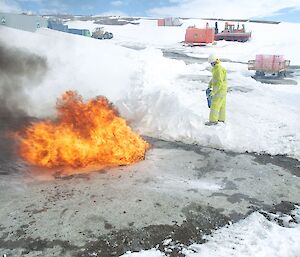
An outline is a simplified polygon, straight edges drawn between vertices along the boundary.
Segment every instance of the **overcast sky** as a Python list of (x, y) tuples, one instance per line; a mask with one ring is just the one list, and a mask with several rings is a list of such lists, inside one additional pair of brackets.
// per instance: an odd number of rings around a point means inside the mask
[(172, 16), (202, 18), (206, 17), (221, 18), (258, 18), (283, 21), (300, 22), (300, 0), (208, 0), (47, 0), (0, 0), (0, 11), (9, 12), (30, 12), (40, 14), (52, 14), (63, 13), (80, 15), (108, 15), (110, 14), (124, 16), (148, 16), (161, 17)]

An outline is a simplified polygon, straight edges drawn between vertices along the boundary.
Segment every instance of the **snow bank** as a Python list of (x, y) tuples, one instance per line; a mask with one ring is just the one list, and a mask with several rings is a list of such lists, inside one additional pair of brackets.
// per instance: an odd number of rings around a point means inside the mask
[[(234, 224), (226, 226), (216, 231), (211, 235), (205, 237), (208, 243), (200, 244), (194, 244), (183, 250), (182, 253), (187, 257), (206, 257), (215, 256), (222, 257), (237, 256), (242, 257), (255, 256), (266, 257), (270, 256), (277, 257), (294, 257), (298, 256), (300, 249), (299, 236), (300, 238), (300, 208), (298, 207), (293, 211), (292, 215), (296, 220), (297, 223), (294, 223), (291, 216), (285, 215), (266, 214), (272, 217), (272, 221), (267, 220), (263, 215), (257, 212), (251, 214), (249, 217)], [(143, 257), (150, 256), (156, 257), (165, 256), (160, 252), (153, 249), (149, 251), (143, 251), (139, 253), (128, 253), (121, 256), (132, 257)], [(279, 219), (283, 221), (284, 226), (280, 226), (273, 220)]]
[[(300, 238), (300, 224), (287, 223), (293, 219), (288, 216), (282, 217), (288, 221), (284, 223), (289, 227), (283, 227), (278, 225), (274, 222), (268, 221), (263, 215), (256, 212), (250, 215), (248, 218), (230, 226), (224, 227), (206, 238), (209, 242), (199, 245), (195, 244), (189, 247), (189, 250), (185, 251), (186, 257), (215, 256), (223, 257), (234, 256), (244, 257), (249, 256), (255, 256), (266, 257), (270, 256), (277, 257), (294, 257), (298, 256), (300, 249), (299, 236)], [(299, 222), (300, 214), (300, 207), (294, 212)], [(278, 217), (278, 215), (273, 215), (274, 217)]]
[(26, 85), (23, 86), (31, 103), (27, 110), (30, 115), (34, 115), (40, 117), (44, 117), (53, 114), (57, 97), (67, 90), (78, 90), (80, 94), (87, 98), (95, 97), (97, 95), (104, 95), (111, 101), (115, 101), (121, 97), (130, 85), (130, 78), (135, 70), (135, 62), (131, 55), (134, 54), (132, 50), (118, 46), (112, 45), (107, 42), (84, 37), (46, 29), (41, 29), (36, 33), (32, 33), (8, 28), (0, 26), (1, 33), (6, 35), (0, 41), (9, 46), (21, 48), (26, 51), (46, 57), (49, 69), (41, 84), (37, 88), (28, 90)]
[[(130, 90), (125, 98), (117, 102), (121, 112), (141, 134), (157, 137), (167, 140), (180, 141), (190, 144), (197, 144), (240, 152), (248, 151), (253, 152), (266, 152), (272, 154), (285, 154), (299, 158), (300, 148), (300, 109), (299, 102), (295, 99), (300, 99), (300, 86), (274, 85), (262, 84), (252, 79), (245, 66), (241, 64), (223, 63), (228, 70), (229, 86), (229, 91), (227, 99), (227, 123), (218, 125), (214, 127), (208, 127), (203, 124), (208, 120), (209, 112), (206, 101), (205, 90), (207, 86), (209, 70), (208, 63), (188, 65), (181, 61), (173, 60), (163, 57), (161, 51), (154, 49), (146, 49), (140, 53), (140, 68), (133, 79)], [(191, 81), (187, 79), (196, 75), (203, 76), (197, 81)]]
[[(278, 25), (247, 23), (246, 28), (253, 30), (253, 39), (248, 43), (220, 42), (215, 46), (195, 48), (183, 47), (179, 42), (184, 38), (185, 28), (189, 25), (205, 26), (206, 21), (198, 20), (185, 20), (182, 27), (158, 27), (156, 21), (141, 19), (140, 25), (104, 26), (106, 30), (114, 33), (114, 40), (100, 40), (44, 29), (32, 33), (1, 27), (2, 33), (6, 36), (0, 39), (8, 45), (22, 48), (47, 58), (49, 69), (45, 78), (38, 88), (26, 90), (30, 103), (26, 111), (33, 116), (44, 117), (53, 114), (56, 98), (69, 89), (75, 89), (86, 98), (103, 95), (116, 104), (122, 114), (136, 130), (142, 134), (168, 140), (184, 142), (240, 152), (264, 152), (272, 154), (285, 154), (300, 159), (300, 86), (300, 74), (295, 78), (299, 85), (273, 85), (263, 84), (252, 79), (253, 72), (248, 72), (246, 64), (226, 62), (222, 63), (228, 69), (229, 90), (227, 101), (227, 123), (211, 127), (204, 126), (209, 114), (206, 101), (205, 92), (210, 74), (210, 68), (207, 62), (187, 64), (182, 61), (167, 58), (163, 56), (161, 48), (194, 56), (206, 58), (210, 52), (215, 52), (222, 57), (235, 61), (247, 60), (254, 57), (255, 53), (273, 53), (284, 54), (291, 59), (292, 64), (300, 64), (300, 54), (297, 52), (300, 40), (293, 32), (300, 28), (300, 24), (283, 23)], [(93, 29), (99, 25), (88, 22), (69, 22), (69, 27)], [(128, 46), (144, 50), (131, 50)], [(223, 28), (220, 22), (219, 29)]]

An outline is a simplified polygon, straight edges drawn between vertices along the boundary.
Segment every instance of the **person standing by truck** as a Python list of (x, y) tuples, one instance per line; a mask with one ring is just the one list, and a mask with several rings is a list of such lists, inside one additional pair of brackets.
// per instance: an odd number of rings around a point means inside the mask
[(225, 68), (220, 64), (220, 59), (213, 54), (208, 57), (208, 61), (212, 67), (212, 78), (209, 83), (209, 87), (211, 99), (210, 113), (209, 118), (209, 122), (206, 122), (205, 125), (215, 125), (219, 122), (225, 122), (226, 114), (226, 106), (227, 84), (227, 72)]

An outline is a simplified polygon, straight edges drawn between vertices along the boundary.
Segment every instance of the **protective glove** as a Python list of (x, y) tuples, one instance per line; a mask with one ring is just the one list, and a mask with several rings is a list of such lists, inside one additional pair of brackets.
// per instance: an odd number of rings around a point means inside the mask
[(212, 90), (209, 88), (207, 88), (206, 91), (206, 96), (208, 96), (206, 97), (211, 96)]

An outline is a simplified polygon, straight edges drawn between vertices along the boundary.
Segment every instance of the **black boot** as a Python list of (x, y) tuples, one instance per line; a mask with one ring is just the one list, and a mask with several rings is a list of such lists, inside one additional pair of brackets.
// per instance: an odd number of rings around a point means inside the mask
[(218, 123), (219, 122), (214, 122), (208, 121), (210, 122), (206, 122), (205, 125), (210, 126), (217, 125)]

